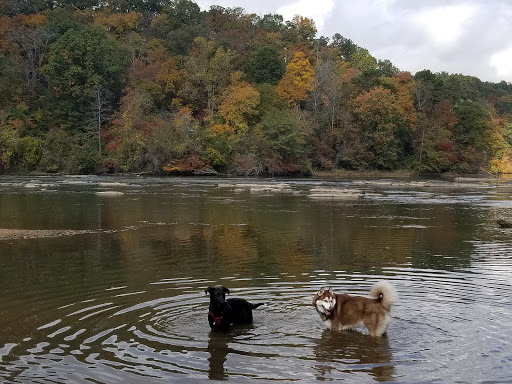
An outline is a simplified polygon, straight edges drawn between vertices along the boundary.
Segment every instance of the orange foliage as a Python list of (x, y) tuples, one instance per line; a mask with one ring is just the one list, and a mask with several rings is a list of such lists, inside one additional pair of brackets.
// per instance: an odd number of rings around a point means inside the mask
[(416, 110), (414, 106), (413, 97), (413, 90), (414, 80), (412, 76), (409, 72), (399, 72), (393, 79), (396, 89), (396, 93), (398, 97), (398, 102), (401, 109), (403, 113), (404, 118), (408, 126), (409, 130), (414, 131), (416, 126), (417, 118), (417, 114)]
[(443, 128), (450, 131), (455, 127), (458, 122), (458, 120), (453, 110), (453, 105), (449, 100), (444, 100), (436, 105), (432, 113), (432, 119), (433, 123), (436, 128)]
[(196, 171), (203, 170), (207, 170), (211, 167), (205, 162), (200, 159), (198, 155), (192, 154), (184, 157), (180, 159), (171, 161), (170, 163), (163, 167), (163, 171), (175, 174), (192, 174)]
[(15, 129), (18, 129), (22, 127), (24, 123), (22, 119), (18, 118), (16, 118), (10, 121), (10, 125)]
[(11, 23), (11, 19), (9, 17), (5, 16), (0, 16), (0, 50), (5, 51), (9, 46), (10, 39), (9, 38), (9, 31)]

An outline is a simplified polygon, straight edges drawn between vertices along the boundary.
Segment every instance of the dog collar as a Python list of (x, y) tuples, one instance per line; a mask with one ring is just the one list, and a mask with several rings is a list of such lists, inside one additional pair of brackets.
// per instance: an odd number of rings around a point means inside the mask
[(218, 325), (220, 324), (222, 320), (222, 316), (215, 316), (211, 310), (210, 309), (209, 313), (211, 317), (212, 317), (214, 321), (214, 325)]

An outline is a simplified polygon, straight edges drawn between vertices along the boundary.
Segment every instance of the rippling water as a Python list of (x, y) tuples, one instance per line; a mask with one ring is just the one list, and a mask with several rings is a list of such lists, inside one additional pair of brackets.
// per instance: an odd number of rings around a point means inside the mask
[[(458, 182), (381, 180), (270, 180), (48, 176), (0, 178), (0, 229), (35, 230), (40, 232), (8, 232), (0, 241), (0, 381), (7, 383), (152, 383), (227, 380), (234, 382), (303, 382), (348, 380), (352, 382), (512, 382), (512, 357), (509, 352), (512, 335), (512, 230), (499, 228), (496, 219), (512, 220), (512, 184), (463, 180)], [(374, 282), (384, 279), (394, 283), (399, 296), (386, 337), (375, 339), (362, 330), (337, 332), (326, 330), (310, 303), (314, 294), (322, 286), (332, 286), (336, 292), (366, 295)], [(234, 328), (226, 334), (210, 332), (207, 321), (208, 305), (205, 287), (220, 285), (230, 288), (232, 296), (266, 304), (254, 311), (254, 325)]]

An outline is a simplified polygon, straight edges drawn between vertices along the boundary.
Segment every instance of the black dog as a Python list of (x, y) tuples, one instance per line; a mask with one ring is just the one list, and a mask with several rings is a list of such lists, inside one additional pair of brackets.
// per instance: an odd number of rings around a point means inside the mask
[(229, 289), (222, 286), (216, 288), (208, 287), (204, 292), (210, 294), (210, 302), (208, 318), (211, 329), (215, 331), (220, 330), (226, 332), (231, 324), (251, 324), (253, 321), (252, 310), (263, 304), (264, 303), (252, 304), (244, 299), (236, 298), (225, 299), (225, 295), (230, 293)]

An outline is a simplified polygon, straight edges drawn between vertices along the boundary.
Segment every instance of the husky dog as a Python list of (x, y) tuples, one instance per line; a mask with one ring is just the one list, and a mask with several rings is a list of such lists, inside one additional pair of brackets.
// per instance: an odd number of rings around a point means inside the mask
[(395, 292), (393, 287), (390, 283), (382, 281), (373, 285), (368, 297), (352, 296), (345, 294), (337, 294), (332, 292), (331, 288), (326, 289), (322, 288), (317, 292), (313, 300), (313, 305), (320, 316), (322, 320), (329, 329), (336, 330), (352, 329), (364, 325), (371, 336), (381, 336), (386, 332), (387, 326), (390, 320), (390, 310), (391, 306), (395, 301)]

